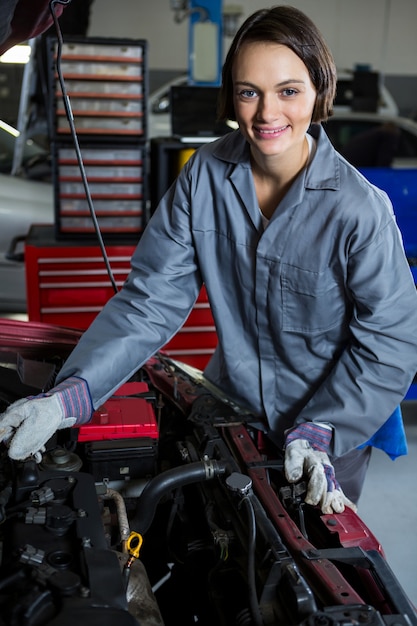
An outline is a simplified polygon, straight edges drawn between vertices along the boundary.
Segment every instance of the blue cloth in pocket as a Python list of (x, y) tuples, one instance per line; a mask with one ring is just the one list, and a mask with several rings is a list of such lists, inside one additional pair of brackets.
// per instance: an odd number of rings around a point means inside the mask
[(400, 456), (408, 454), (408, 449), (405, 431), (403, 421), (401, 408), (399, 405), (389, 418), (371, 438), (365, 443), (357, 447), (360, 449), (366, 446), (372, 446), (382, 450), (393, 460)]

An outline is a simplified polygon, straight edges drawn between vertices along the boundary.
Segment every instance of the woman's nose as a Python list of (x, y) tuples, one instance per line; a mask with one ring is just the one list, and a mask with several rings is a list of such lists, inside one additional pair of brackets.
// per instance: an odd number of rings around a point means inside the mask
[(258, 118), (266, 121), (270, 121), (278, 118), (281, 110), (279, 100), (275, 94), (265, 94), (259, 99), (258, 114)]

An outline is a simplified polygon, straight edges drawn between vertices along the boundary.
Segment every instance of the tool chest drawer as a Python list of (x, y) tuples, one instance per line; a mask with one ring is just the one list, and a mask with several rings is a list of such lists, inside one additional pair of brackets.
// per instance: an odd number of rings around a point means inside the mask
[(139, 236), (147, 221), (148, 202), (147, 109), (148, 87), (147, 40), (71, 36), (59, 47), (56, 38), (50, 36), (47, 47), (50, 90), (50, 137), (53, 173), (55, 212), (55, 235), (57, 239), (71, 239), (75, 236), (96, 241), (96, 225), (107, 239), (118, 240)]
[[(81, 135), (103, 136), (118, 134), (139, 138), (146, 136), (147, 55), (147, 42), (143, 40), (88, 38), (69, 38), (62, 45), (60, 66), (77, 133)], [(57, 65), (57, 42), (51, 38), (49, 47), (52, 107), (54, 114), (54, 131), (57, 136), (69, 135), (71, 131), (59, 79)]]
[[(25, 258), (28, 314), (29, 320), (61, 325), (82, 330), (86, 329), (114, 292), (99, 246), (90, 244), (84, 246), (78, 242), (50, 245), (43, 241), (39, 247), (30, 235), (37, 230), (33, 226), (25, 247)], [(113, 245), (106, 246), (108, 258), (117, 288), (121, 287), (130, 270), (130, 261), (135, 245)]]
[[(115, 239), (121, 236), (133, 236), (141, 233), (147, 221), (146, 212), (146, 154), (144, 146), (104, 145), (89, 144), (80, 149), (90, 196), (99, 227), (101, 232)], [(55, 224), (58, 238), (73, 238), (74, 234), (90, 238), (95, 235), (95, 228), (86, 194), (84, 183), (75, 150), (65, 144), (58, 143), (54, 147)]]
[[(115, 294), (98, 244), (73, 240), (64, 242), (54, 239), (53, 226), (33, 225), (25, 243), (25, 264), (28, 314), (29, 321), (37, 321), (76, 329), (85, 330), (91, 323), (107, 301)], [(203, 370), (217, 344), (217, 336), (205, 288), (203, 287), (189, 316), (182, 328), (163, 348), (167, 355)], [(117, 289), (121, 288), (130, 270), (130, 260), (137, 244), (133, 243), (113, 242), (105, 246)]]

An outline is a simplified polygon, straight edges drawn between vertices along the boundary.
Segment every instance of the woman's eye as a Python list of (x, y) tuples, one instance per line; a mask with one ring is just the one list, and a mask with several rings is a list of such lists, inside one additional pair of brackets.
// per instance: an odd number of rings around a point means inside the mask
[(244, 89), (246, 90), (241, 90), (239, 94), (241, 97), (250, 99), (256, 97), (257, 94), (255, 90), (249, 89)]
[(290, 88), (286, 88), (288, 89), (284, 89), (282, 93), (284, 96), (289, 97), (294, 95), (298, 93), (296, 89)]

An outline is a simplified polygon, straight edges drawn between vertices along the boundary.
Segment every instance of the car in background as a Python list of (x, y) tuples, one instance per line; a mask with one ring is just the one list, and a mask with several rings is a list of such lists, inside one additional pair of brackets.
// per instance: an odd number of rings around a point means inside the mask
[[(395, 146), (395, 150), (390, 161), (389, 166), (396, 169), (409, 168), (417, 169), (417, 122), (404, 117), (378, 113), (356, 112), (347, 112), (335, 111), (334, 115), (322, 124), (336, 149), (349, 160), (348, 147), (362, 136), (366, 138), (370, 131), (374, 132), (379, 129), (391, 128), (398, 139)], [(353, 165), (360, 165), (352, 160)]]
[[(361, 72), (355, 72), (352, 70), (338, 70), (337, 77), (337, 84), (336, 95), (334, 103), (334, 108), (335, 112), (343, 113), (352, 111), (360, 103), (355, 103), (354, 79), (361, 76)], [(379, 95), (376, 108), (376, 113), (384, 115), (399, 115), (399, 108), (393, 96), (387, 87), (383, 82), (379, 82), (378, 87), (378, 91)], [(373, 77), (377, 79), (377, 74)], [(364, 71), (363, 76), (367, 75)]]
[(26, 309), (26, 294), (24, 252), (24, 242), (33, 223), (50, 224), (54, 223), (53, 195), (53, 188), (49, 182), (35, 181), (5, 174), (0, 174), (0, 219), (1, 223), (0, 234), (0, 312), (24, 313)]
[[(32, 138), (28, 138), (23, 144), (21, 148), (21, 158), (18, 167), (24, 177), (33, 180), (46, 180), (51, 178), (51, 161), (50, 150), (46, 147), (41, 145)], [(4, 122), (0, 118), (0, 173), (4, 173), (8, 174), (12, 172), (14, 164), (14, 157), (19, 133), (15, 128)]]
[[(356, 167), (361, 171), (368, 180), (386, 192), (392, 201), (397, 221), (403, 236), (406, 253), (410, 263), (411, 269), (417, 285), (417, 123), (410, 119), (397, 116), (370, 113), (336, 112), (334, 116), (322, 124), (336, 149)], [(351, 159), (353, 152), (348, 151), (348, 147), (360, 137), (369, 137), (369, 133), (388, 126), (397, 133), (398, 140), (395, 147), (395, 151), (389, 164), (381, 165), (364, 165)]]
[(20, 175), (11, 175), (14, 151), (17, 135), (16, 131), (4, 124), (0, 124), (0, 293), (0, 311), (6, 313), (26, 313), (26, 293), (24, 255), (24, 241), (33, 223), (50, 224), (54, 222), (53, 187), (50, 181), (50, 166), (49, 151), (37, 145), (32, 140), (24, 143)]
[(188, 81), (188, 74), (180, 74), (161, 85), (150, 94), (148, 104), (148, 135), (150, 139), (158, 137), (172, 137), (170, 111), (170, 94), (171, 86), (182, 85), (186, 85)]

